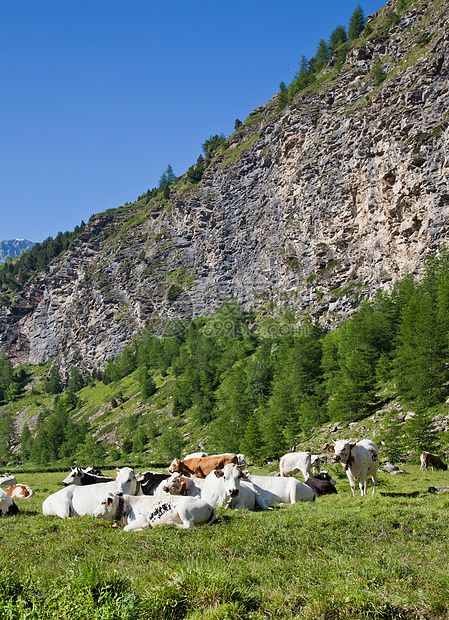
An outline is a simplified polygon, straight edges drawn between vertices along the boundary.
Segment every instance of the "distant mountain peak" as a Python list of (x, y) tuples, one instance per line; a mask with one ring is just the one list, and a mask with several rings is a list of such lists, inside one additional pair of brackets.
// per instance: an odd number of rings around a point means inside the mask
[(32, 248), (36, 243), (25, 239), (14, 239), (12, 240), (6, 240), (0, 241), (0, 263), (4, 263), (7, 257), (16, 258), (27, 249)]

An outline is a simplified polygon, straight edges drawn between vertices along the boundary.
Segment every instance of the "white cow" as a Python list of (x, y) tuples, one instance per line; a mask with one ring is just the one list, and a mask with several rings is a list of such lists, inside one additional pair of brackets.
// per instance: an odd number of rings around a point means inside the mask
[(17, 514), (19, 511), (13, 500), (4, 490), (0, 488), (0, 516), (7, 516)]
[(70, 485), (52, 494), (44, 500), (42, 508), (44, 515), (54, 515), (64, 518), (75, 516), (91, 515), (100, 502), (104, 499), (109, 492), (120, 492), (135, 495), (137, 491), (136, 473), (130, 467), (123, 467), (117, 475), (116, 480), (109, 482), (90, 485), (86, 486)]
[(344, 440), (340, 440), (326, 449), (333, 454), (332, 458), (334, 463), (341, 462), (344, 466), (350, 483), (351, 491), (351, 495), (354, 496), (356, 479), (360, 477), (359, 485), (362, 497), (367, 495), (367, 477), (371, 476), (373, 487), (372, 494), (374, 494), (377, 480), (377, 474), (379, 461), (378, 456), (378, 448), (376, 444), (370, 440), (365, 439), (355, 443)]
[(16, 477), (8, 473), (7, 473), (2, 476), (0, 476), (0, 486), (11, 486), (18, 483), (17, 482)]
[(258, 506), (263, 510), (270, 510), (263, 498), (257, 491), (251, 481), (242, 485), (242, 480), (245, 476), (235, 463), (228, 463), (222, 469), (214, 470), (207, 475), (201, 490), (201, 497), (215, 506), (224, 507), (253, 510)]
[(301, 471), (303, 475), (306, 481), (310, 475), (311, 467), (311, 452), (290, 452), (281, 457), (280, 462), (280, 471), (281, 477), (288, 476), (293, 476)]
[(209, 456), (209, 454), (204, 452), (197, 452), (193, 453), (190, 453), (182, 458), (186, 460), (192, 458), (203, 458), (207, 456)]
[(315, 493), (310, 487), (294, 478), (288, 478), (265, 476), (249, 475), (248, 480), (253, 483), (256, 489), (263, 498), (265, 502), (268, 506), (281, 503), (295, 503), (299, 501), (315, 501)]
[(188, 528), (202, 524), (212, 524), (216, 517), (216, 508), (200, 498), (186, 497), (178, 497), (158, 498), (154, 496), (135, 496), (109, 493), (93, 512), (93, 518), (102, 518), (112, 521), (119, 522), (125, 531), (138, 530), (148, 527), (165, 524), (172, 524), (181, 528)]
[(319, 474), (321, 470), (321, 465), (322, 463), (321, 459), (319, 455), (311, 454), (311, 466), (313, 474)]

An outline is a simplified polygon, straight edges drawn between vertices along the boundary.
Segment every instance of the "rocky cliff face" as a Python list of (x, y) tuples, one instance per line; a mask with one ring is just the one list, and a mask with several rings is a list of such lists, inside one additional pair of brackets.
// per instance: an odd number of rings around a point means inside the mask
[(154, 200), (117, 209), (93, 217), (71, 251), (53, 261), (47, 273), (35, 278), (12, 309), (2, 308), (0, 319), (2, 346), (16, 363), (38, 363), (58, 356), (65, 369), (72, 363), (85, 370), (103, 366), (107, 359), (119, 353), (137, 330), (147, 323), (157, 327), (167, 319), (184, 319), (214, 312), (224, 299), (234, 298), (242, 305), (258, 309), (260, 314), (291, 312), (299, 325), (305, 313), (330, 326), (348, 316), (364, 296), (371, 296), (380, 288), (389, 287), (407, 272), (419, 275), (428, 256), (446, 244), (449, 222), (449, 9), (444, 1), (412, 2), (410, 10), (398, 16), (393, 0), (368, 20), (370, 34), (356, 43), (337, 76), (330, 65), (321, 79), (279, 113), (276, 98), (252, 113), (243, 126), (229, 138), (229, 148), (213, 161), (198, 185), (190, 185), (185, 178), (180, 179), (168, 200)]

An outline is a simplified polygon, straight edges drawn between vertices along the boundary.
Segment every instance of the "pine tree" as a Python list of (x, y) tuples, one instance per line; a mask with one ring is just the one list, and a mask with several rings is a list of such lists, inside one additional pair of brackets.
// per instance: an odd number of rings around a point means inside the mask
[(335, 50), (342, 44), (346, 42), (348, 38), (346, 31), (344, 27), (340, 25), (335, 28), (331, 34), (328, 45), (329, 51), (331, 54)]
[(173, 184), (176, 179), (172, 166), (168, 164), (167, 168), (161, 176), (159, 182), (159, 186), (158, 184), (159, 189), (164, 189), (168, 187)]
[(314, 59), (314, 67), (316, 72), (319, 72), (325, 65), (329, 58), (329, 49), (324, 39), (321, 37)]
[(278, 108), (281, 110), (285, 108), (288, 103), (288, 91), (286, 85), (282, 80), (279, 86), (280, 90), (278, 96)]
[(363, 11), (359, 3), (356, 8), (350, 19), (348, 30), (348, 34), (349, 40), (353, 40), (357, 39), (360, 35), (364, 28), (365, 22)]
[(439, 402), (445, 397), (447, 390), (448, 370), (446, 366), (447, 354), (447, 336), (439, 315), (437, 306), (431, 294), (423, 284), (415, 293), (403, 314), (398, 335), (398, 344), (394, 360), (394, 372), (400, 394), (407, 402), (414, 401), (423, 406), (430, 406)]
[(45, 385), (45, 389), (47, 393), (52, 394), (58, 394), (62, 392), (62, 382), (60, 374), (59, 367), (56, 363), (51, 366), (49, 377)]
[(295, 74), (293, 82), (290, 85), (288, 91), (290, 101), (294, 96), (298, 92), (305, 89), (309, 85), (310, 81), (309, 70), (308, 63), (306, 58), (303, 54), (300, 65), (300, 70)]

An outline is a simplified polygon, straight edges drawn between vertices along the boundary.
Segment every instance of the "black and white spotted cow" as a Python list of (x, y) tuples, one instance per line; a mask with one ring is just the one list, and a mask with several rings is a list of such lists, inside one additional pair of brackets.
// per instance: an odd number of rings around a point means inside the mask
[(109, 493), (106, 497), (97, 507), (93, 513), (93, 518), (103, 518), (120, 524), (124, 531), (141, 530), (146, 527), (151, 527), (164, 524), (172, 524), (180, 528), (188, 528), (202, 524), (212, 524), (216, 517), (216, 508), (204, 500), (192, 497), (172, 496), (165, 498), (159, 498), (152, 496), (134, 496)]

